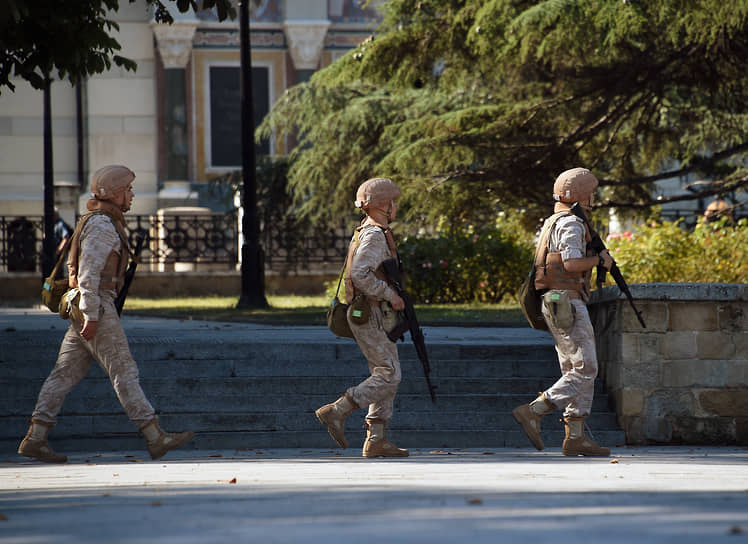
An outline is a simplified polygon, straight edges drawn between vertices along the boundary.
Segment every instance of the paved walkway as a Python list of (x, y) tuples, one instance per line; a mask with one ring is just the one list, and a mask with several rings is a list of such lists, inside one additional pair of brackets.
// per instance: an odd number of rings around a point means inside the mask
[(74, 453), (67, 465), (44, 465), (17, 457), (0, 461), (0, 543), (126, 543), (355, 542), (586, 543), (735, 543), (748, 541), (748, 448), (666, 448), (619, 448), (607, 459), (566, 458), (555, 447), (547, 450), (415, 450), (407, 460), (367, 460), (352, 450), (256, 450), (170, 453), (161, 461), (149, 461), (144, 451), (100, 454)]

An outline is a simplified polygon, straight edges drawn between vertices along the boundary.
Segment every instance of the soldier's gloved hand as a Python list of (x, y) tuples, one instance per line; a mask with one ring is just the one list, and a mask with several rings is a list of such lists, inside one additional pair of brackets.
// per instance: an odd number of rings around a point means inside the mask
[(395, 299), (394, 297), (390, 302), (391, 305), (394, 310), (399, 311), (404, 310), (405, 306), (403, 299), (398, 295), (395, 295)]
[(97, 321), (92, 321), (86, 320), (80, 334), (84, 339), (89, 341), (95, 337), (97, 331), (98, 323)]
[(607, 249), (606, 249), (599, 253), (600, 258), (601, 256), (603, 260), (603, 265), (605, 269), (609, 271), (614, 263), (615, 262), (614, 260)]

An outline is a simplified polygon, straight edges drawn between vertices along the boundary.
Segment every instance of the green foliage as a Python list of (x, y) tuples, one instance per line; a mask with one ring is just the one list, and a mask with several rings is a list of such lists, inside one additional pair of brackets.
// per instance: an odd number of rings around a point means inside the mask
[[(406, 275), (407, 291), (415, 302), (426, 304), (479, 303), (516, 303), (515, 295), (530, 267), (534, 253), (534, 239), (523, 227), (523, 213), (506, 214), (502, 213), (490, 223), (477, 228), (472, 225), (443, 223), (436, 226), (431, 234), (412, 234), (398, 237), (398, 251), (403, 262)], [(338, 286), (338, 277), (325, 283), (326, 297), (331, 300)], [(339, 298), (345, 301), (345, 286), (343, 281), (340, 285)], [(399, 231), (404, 227), (400, 224), (395, 230)]]
[[(119, 9), (119, 0), (77, 0), (73, 1), (41, 0), (6, 0), (0, 10), (0, 92), (6, 87), (13, 91), (15, 87), (10, 78), (19, 77), (27, 81), (36, 89), (43, 89), (47, 77), (56, 77), (61, 80), (66, 79), (73, 83), (88, 76), (108, 70), (114, 65), (133, 71), (137, 68), (135, 62), (115, 53), (122, 47), (109, 33), (119, 30), (119, 25), (108, 17)], [(202, 9), (216, 8), (221, 20), (235, 16), (235, 10), (230, 0), (201, 0)], [(156, 21), (166, 23), (174, 22), (162, 0), (145, 0), (146, 4), (154, 8)], [(199, 8), (197, 0), (173, 0), (181, 12)]]
[(652, 182), (690, 173), (713, 182), (700, 197), (737, 190), (748, 185), (748, 77), (744, 60), (748, 52), (748, 3), (716, 0), (601, 1), (597, 0), (390, 0), (384, 3), (385, 18), (377, 34), (277, 102), (257, 134), (264, 138), (274, 131), (300, 134), (289, 176), (301, 212), (325, 221), (348, 209), (356, 186), (371, 175), (389, 176), (403, 188), (403, 212), (407, 218), (434, 221), (443, 216), (453, 223), (479, 223), (502, 209), (525, 207), (531, 224), (547, 213), (551, 184), (560, 171), (577, 166), (588, 166), (600, 177), (607, 201), (602, 205), (637, 209), (653, 206)]
[(467, 230), (444, 232), (438, 236), (430, 238), (408, 237), (400, 243), (399, 250), (405, 266), (408, 291), (415, 300), (425, 303), (498, 302), (513, 299), (526, 274), (533, 255), (533, 247), (515, 242), (510, 234), (498, 228), (490, 228), (477, 232)]
[(733, 227), (723, 221), (715, 223), (699, 223), (692, 232), (682, 229), (677, 222), (652, 223), (639, 229), (636, 233), (610, 236), (607, 244), (628, 283), (669, 282), (703, 282), (748, 283), (748, 221), (743, 219)]

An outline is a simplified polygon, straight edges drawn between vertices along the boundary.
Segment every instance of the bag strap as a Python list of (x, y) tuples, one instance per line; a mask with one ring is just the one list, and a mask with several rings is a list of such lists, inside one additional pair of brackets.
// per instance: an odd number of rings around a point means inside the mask
[(339, 279), (335, 294), (336, 299), (337, 298), (339, 293), (340, 288), (344, 275), (346, 269), (346, 265), (344, 264), (339, 275)]
[(343, 267), (343, 271), (345, 279), (346, 291), (346, 302), (350, 303), (354, 297), (354, 288), (353, 283), (350, 277), (350, 269), (352, 264), (354, 252), (360, 244), (359, 238), (359, 234), (361, 227), (357, 227), (354, 231), (349, 247), (348, 253)]
[(50, 277), (52, 280), (56, 279), (58, 271), (65, 258), (67, 250), (72, 240), (72, 236), (67, 238), (63, 246), (56, 264), (51, 272)]

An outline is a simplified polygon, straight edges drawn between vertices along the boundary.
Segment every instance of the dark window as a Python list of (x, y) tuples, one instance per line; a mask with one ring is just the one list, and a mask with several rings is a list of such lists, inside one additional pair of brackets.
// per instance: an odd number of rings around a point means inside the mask
[[(240, 92), (240, 70), (239, 66), (227, 67), (210, 66), (210, 132), (211, 154), (210, 167), (240, 167), (242, 163), (241, 154), (241, 115)], [(255, 129), (269, 111), (269, 69), (264, 67), (252, 67), (253, 109)], [(271, 149), (267, 140), (256, 146), (256, 154), (269, 154)]]

